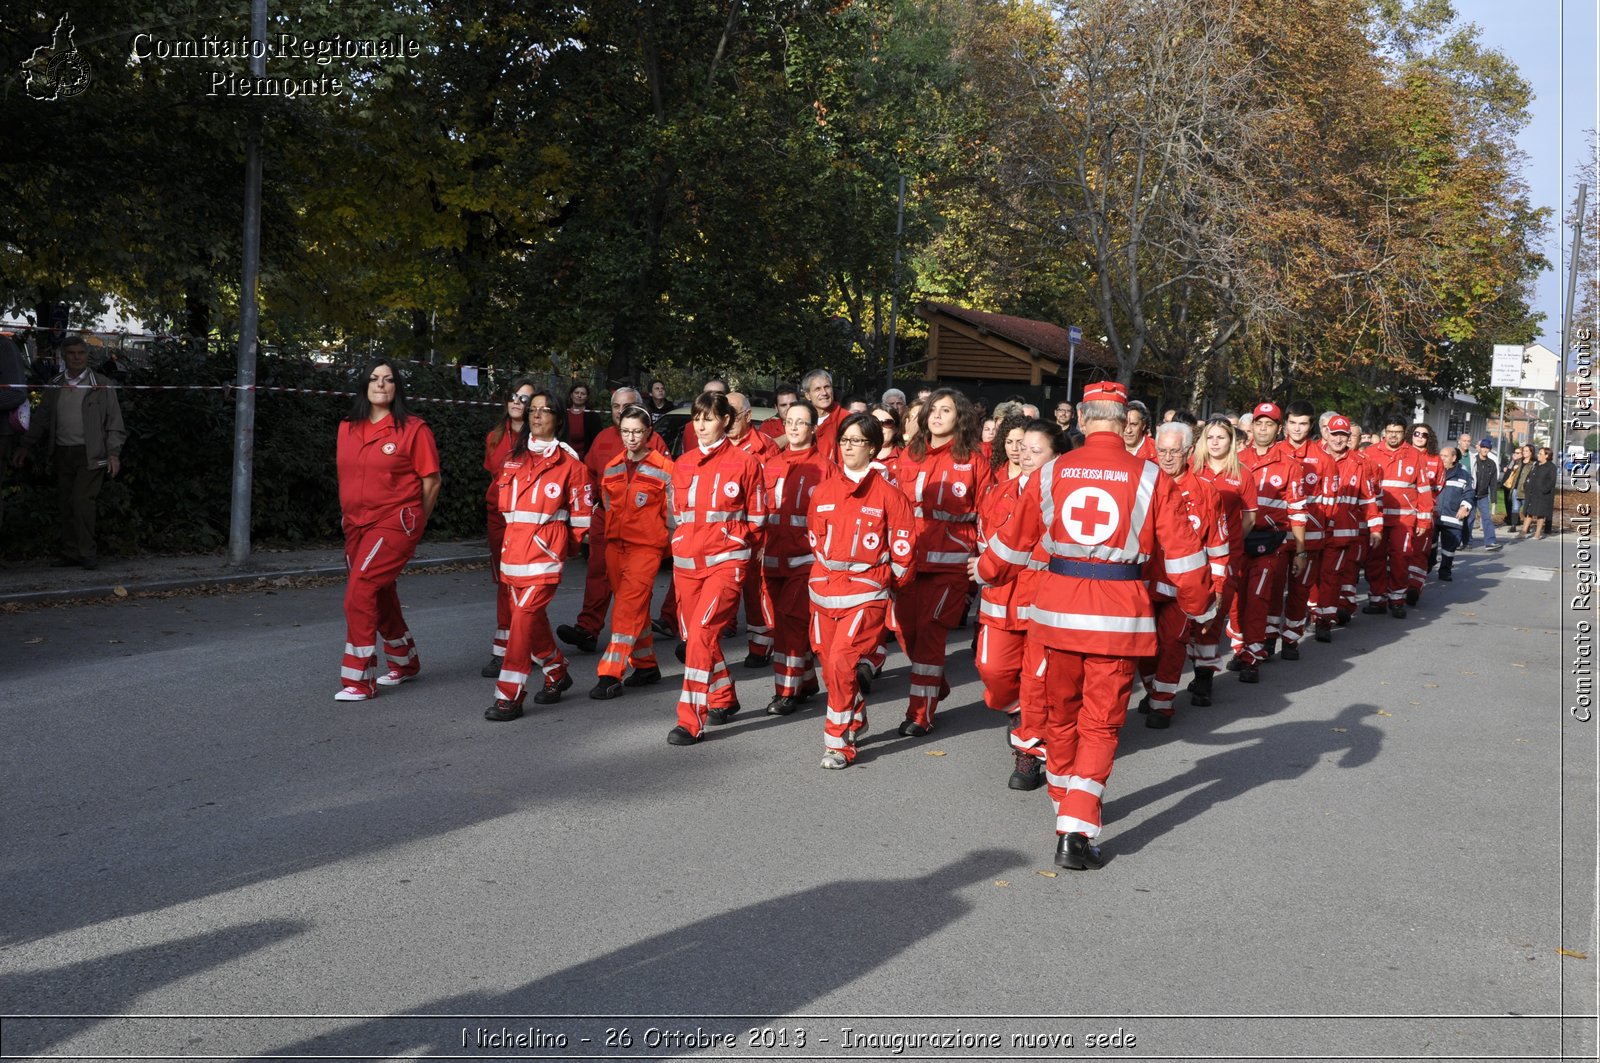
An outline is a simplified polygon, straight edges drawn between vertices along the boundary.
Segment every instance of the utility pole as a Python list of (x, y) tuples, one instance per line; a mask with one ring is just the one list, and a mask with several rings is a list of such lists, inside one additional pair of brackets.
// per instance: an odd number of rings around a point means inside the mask
[(888, 354), (885, 389), (893, 387), (896, 354), (898, 297), (900, 278), (906, 180), (903, 174), (898, 177), (898, 191), (896, 236), (891, 297), (891, 312)]
[[(241, 567), (250, 556), (255, 416), (256, 351), (259, 331), (258, 285), (261, 231), (262, 168), (261, 153), (262, 125), (260, 111), (254, 108), (249, 118), (246, 140), (246, 180), (245, 184), (240, 333), (237, 356), (235, 424), (229, 550), (229, 564)], [(251, 74), (257, 79), (265, 77), (266, 0), (251, 0)]]

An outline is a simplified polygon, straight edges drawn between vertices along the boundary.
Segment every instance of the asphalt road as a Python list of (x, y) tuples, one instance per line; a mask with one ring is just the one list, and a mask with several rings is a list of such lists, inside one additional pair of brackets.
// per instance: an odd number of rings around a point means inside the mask
[[(1271, 662), (1255, 689), (1219, 678), (1214, 708), (1180, 710), (1170, 731), (1128, 725), (1107, 795), (1104, 870), (1054, 874), (1052, 817), (1045, 794), (1009, 792), (1000, 721), (982, 705), (963, 630), (952, 636), (952, 693), (930, 738), (898, 739), (909, 665), (897, 652), (869, 702), (871, 741), (849, 771), (823, 772), (820, 707), (783, 719), (761, 717), (771, 678), (735, 668), (747, 714), (691, 749), (668, 747), (680, 666), (663, 653), (669, 682), (607, 703), (587, 700), (595, 657), (576, 657), (576, 685), (563, 702), (506, 725), (482, 720), (493, 684), (479, 676), (493, 621), (483, 573), (424, 574), (401, 581), (424, 677), (364, 705), (333, 702), (343, 635), (339, 586), (88, 605), (0, 616), (3, 693), (0, 1015), (0, 1054), (7, 1056), (587, 1058), (607, 1051), (641, 1057), (991, 1058), (1372, 1056), (1593, 1058), (1595, 1011), (1595, 725), (1571, 719), (1560, 686), (1578, 619), (1560, 593), (1569, 540), (1463, 553), (1453, 585), (1434, 584), (1406, 621), (1364, 616), (1297, 662)], [(551, 616), (575, 615), (582, 570), (571, 571)]]

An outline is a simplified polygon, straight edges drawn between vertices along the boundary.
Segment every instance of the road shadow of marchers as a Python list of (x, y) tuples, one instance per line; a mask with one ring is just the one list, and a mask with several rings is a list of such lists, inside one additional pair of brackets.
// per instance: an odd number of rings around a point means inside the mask
[(502, 993), (465, 993), (431, 1000), (390, 1018), (372, 1020), (271, 1050), (273, 1056), (312, 1059), (443, 1054), (460, 1050), (461, 1023), (443, 1019), (405, 1023), (392, 1021), (407, 1016), (495, 1017), (496, 1027), (508, 1016), (571, 1014), (689, 1015), (712, 1014), (775, 1018), (793, 1014), (832, 991), (864, 977), (911, 946), (933, 936), (966, 916), (973, 907), (959, 891), (1026, 863), (1019, 851), (983, 848), (921, 876), (884, 880), (847, 880), (819, 886), (711, 916), (536, 979)]
[[(311, 924), (294, 920), (267, 920), (193, 935), (53, 968), (0, 975), (0, 1013), (8, 1015), (56, 1015), (64, 1011), (83, 1010), (101, 1014), (119, 1014), (132, 1010), (133, 1001), (157, 989), (221, 966), (304, 933)], [(8, 1057), (42, 1054), (103, 1020), (90, 1016), (63, 1015), (59, 1018), (8, 1021), (4, 1047)]]
[(1364, 721), (1378, 709), (1370, 704), (1353, 704), (1340, 711), (1333, 720), (1284, 721), (1245, 731), (1186, 736), (1198, 744), (1226, 744), (1229, 748), (1196, 761), (1189, 770), (1107, 802), (1103, 820), (1113, 825), (1129, 821), (1142, 809), (1179, 794), (1185, 794), (1180, 801), (1116, 834), (1115, 851), (1120, 855), (1134, 853), (1153, 840), (1221, 805), (1263, 785), (1300, 779), (1326, 757), (1335, 757), (1339, 768), (1358, 768), (1372, 761), (1379, 754), (1384, 734)]

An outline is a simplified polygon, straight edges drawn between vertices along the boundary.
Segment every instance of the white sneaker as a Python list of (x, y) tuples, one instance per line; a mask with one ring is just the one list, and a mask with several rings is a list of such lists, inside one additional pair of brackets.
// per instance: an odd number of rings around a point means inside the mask
[(354, 686), (346, 686), (334, 695), (336, 701), (345, 702), (355, 702), (369, 700), (374, 696), (362, 688)]
[(377, 677), (376, 682), (379, 686), (392, 687), (397, 686), (417, 678), (417, 673), (403, 673), (397, 670), (392, 669), (385, 674)]
[(850, 763), (842, 752), (830, 750), (823, 755), (820, 766), (825, 769), (844, 769)]

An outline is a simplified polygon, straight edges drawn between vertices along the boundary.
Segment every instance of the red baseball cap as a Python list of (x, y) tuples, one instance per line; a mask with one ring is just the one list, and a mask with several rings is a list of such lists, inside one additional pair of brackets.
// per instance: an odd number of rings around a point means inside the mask
[(1253, 409), (1252, 414), (1253, 419), (1266, 418), (1276, 423), (1282, 424), (1283, 417), (1279, 407), (1270, 402), (1262, 402)]
[(1091, 383), (1084, 388), (1083, 401), (1087, 402), (1098, 401), (1117, 402), (1125, 405), (1128, 401), (1128, 394), (1126, 388), (1118, 382), (1108, 380)]
[(1346, 434), (1350, 434), (1352, 430), (1352, 426), (1350, 420), (1343, 415), (1334, 414), (1327, 422), (1327, 430), (1328, 434), (1342, 433)]

